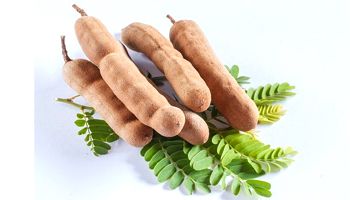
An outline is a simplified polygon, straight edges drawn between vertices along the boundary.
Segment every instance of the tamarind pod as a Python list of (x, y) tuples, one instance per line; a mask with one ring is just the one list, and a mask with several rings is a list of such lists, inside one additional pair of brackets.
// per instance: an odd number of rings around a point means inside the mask
[(89, 103), (114, 131), (117, 134), (126, 142), (133, 146), (139, 147), (144, 146), (152, 140), (153, 130), (149, 127), (141, 123), (125, 106), (114, 94), (103, 79), (97, 67), (88, 60), (82, 59), (71, 60), (68, 56), (64, 42), (64, 37), (61, 37), (63, 54), (65, 61), (62, 71), (63, 77), (65, 81), (73, 90), (86, 99)]
[(227, 120), (231, 126), (240, 130), (247, 131), (256, 127), (259, 115), (257, 107), (254, 103), (243, 90), (220, 61), (213, 50), (204, 34), (198, 25), (194, 21), (188, 20), (182, 20), (177, 22), (168, 15), (167, 17), (170, 18), (173, 23), (170, 32), (170, 39), (175, 48), (183, 54), (184, 58), (191, 62), (208, 86), (211, 92), (212, 102)]
[(166, 77), (185, 106), (196, 112), (200, 112), (204, 111), (209, 107), (211, 100), (211, 96), (210, 91), (206, 84), (199, 74), (195, 69), (190, 62), (184, 59), (180, 52), (175, 49), (170, 41), (163, 36), (158, 30), (151, 26), (146, 24), (136, 22), (129, 25), (122, 30), (121, 38), (124, 44), (132, 50), (144, 53), (158, 68)]
[(114, 93), (133, 114), (144, 124), (152, 128), (162, 135), (167, 137), (171, 137), (176, 135), (180, 132), (184, 125), (185, 121), (184, 113), (179, 109), (170, 105), (167, 101), (146, 79), (138, 70), (135, 64), (121, 52), (119, 41), (115, 40), (104, 25), (96, 18), (89, 16), (75, 5), (72, 6), (83, 15), (75, 22), (75, 30), (77, 38), (87, 57), (94, 63), (100, 67), (100, 72), (103, 78)]
[[(182, 138), (193, 145), (201, 145), (207, 142), (209, 137), (209, 129), (205, 121), (197, 114), (193, 112), (186, 107), (180, 103), (173, 99), (168, 95), (157, 87), (151, 79), (146, 77), (149, 83), (153, 85), (154, 89), (155, 87), (159, 93), (165, 97), (170, 104), (171, 105), (180, 108), (184, 113), (185, 118), (185, 122), (184, 126), (178, 136)], [(121, 45), (121, 52), (127, 57), (131, 60), (132, 60), (125, 47), (123, 44), (119, 44)]]
[[(178, 136), (182, 138), (193, 145), (201, 145), (207, 142), (209, 137), (209, 130), (208, 126), (202, 117), (201, 117), (196, 113), (190, 110), (186, 107), (170, 97), (170, 96), (164, 93), (164, 92), (157, 88), (160, 93), (166, 98), (171, 105), (179, 108), (184, 112), (185, 118), (185, 124)], [(158, 87), (156, 86), (154, 85), (154, 87)], [(150, 78), (149, 81), (151, 81)]]

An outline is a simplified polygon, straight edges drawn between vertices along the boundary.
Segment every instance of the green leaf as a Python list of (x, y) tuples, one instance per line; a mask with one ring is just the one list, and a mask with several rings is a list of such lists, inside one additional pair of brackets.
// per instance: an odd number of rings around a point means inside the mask
[(255, 172), (259, 174), (260, 173), (262, 172), (262, 167), (260, 163), (253, 162), (251, 159), (247, 158), (248, 163), (254, 168)]
[(89, 141), (87, 144), (87, 146), (91, 146), (92, 145), (92, 141)]
[(219, 143), (217, 147), (217, 154), (222, 155), (223, 150), (224, 150), (225, 145), (225, 141), (223, 138)]
[(190, 164), (190, 159), (189, 161), (186, 157), (185, 159), (181, 159), (176, 161), (177, 166), (182, 169), (183, 168), (188, 165)]
[(254, 87), (253, 89), (252, 87), (247, 90), (247, 95), (252, 99), (253, 99), (254, 91), (255, 93)]
[(150, 169), (154, 169), (154, 168), (158, 162), (162, 160), (164, 157), (165, 159), (165, 155), (163, 151), (158, 151), (151, 159), (149, 163), (149, 167)]
[(255, 143), (248, 146), (241, 150), (241, 153), (250, 157), (250, 154), (254, 152), (256, 150), (258, 150), (265, 146), (263, 143), (258, 141), (258, 142)]
[(212, 172), (210, 176), (210, 184), (215, 186), (216, 185), (219, 183), (222, 178), (224, 174), (224, 170), (221, 165), (217, 165)]
[(268, 190), (263, 188), (257, 187), (253, 187), (254, 190), (258, 195), (266, 197), (271, 197), (272, 195), (272, 193)]
[(156, 143), (158, 144), (154, 144), (151, 148), (150, 147), (147, 151), (144, 156), (144, 158), (147, 162), (151, 160), (151, 159), (157, 152), (161, 150), (161, 147), (159, 143)]
[(269, 95), (272, 96), (277, 92), (277, 88), (278, 88), (280, 84), (278, 83), (276, 83), (272, 85), (270, 90)]
[(229, 164), (236, 156), (237, 155), (233, 149), (230, 149), (225, 155), (221, 161), (222, 165), (224, 165), (224, 166)]
[(187, 177), (184, 182), (184, 185), (186, 189), (189, 193), (191, 196), (195, 188), (195, 184), (194, 183), (191, 179)]
[(107, 126), (109, 127), (107, 123), (103, 120), (99, 119), (90, 119), (86, 122), (88, 122), (89, 126)]
[(90, 140), (90, 134), (86, 135), (85, 139), (83, 140), (87, 142)]
[(230, 141), (230, 145), (235, 148), (235, 146), (241, 143), (252, 139), (252, 136), (250, 135), (241, 134), (241, 136), (237, 137), (237, 138)]
[(239, 72), (239, 67), (237, 65), (233, 65), (231, 68), (230, 73), (235, 79), (237, 79)]
[(74, 122), (78, 127), (83, 127), (85, 125), (86, 121), (82, 119), (79, 119)]
[(182, 151), (177, 151), (179, 152), (176, 152), (170, 155), (171, 159), (175, 162), (177, 162), (177, 161), (182, 159), (186, 159), (188, 158), (186, 154)]
[(247, 180), (246, 182), (251, 186), (254, 188), (255, 187), (259, 187), (269, 190), (271, 189), (271, 184), (267, 182), (259, 180)]
[(108, 150), (104, 148), (99, 146), (94, 146), (96, 147), (93, 147), (94, 152), (95, 152), (100, 155), (104, 155), (108, 153)]
[(77, 116), (77, 118), (81, 119), (85, 117), (86, 116), (80, 113), (79, 113), (75, 116)]
[(86, 127), (82, 129), (78, 132), (78, 135), (82, 135), (86, 133), (88, 128)]
[(172, 177), (172, 176), (176, 171), (176, 169), (174, 165), (172, 164), (168, 164), (167, 166), (162, 169), (159, 173), (157, 177), (158, 177), (158, 180), (160, 183), (164, 182)]
[(159, 173), (159, 172), (166, 166), (169, 164), (170, 164), (170, 162), (166, 156), (165, 158), (164, 158), (155, 165), (154, 169), (154, 173), (157, 177)]
[(162, 142), (163, 147), (166, 148), (170, 146), (177, 145), (182, 145), (183, 143), (183, 141), (181, 140), (172, 140), (170, 141), (166, 141)]
[(206, 150), (202, 150), (199, 152), (194, 156), (193, 157), (190, 162), (190, 164), (192, 167), (194, 163), (207, 157), (207, 155)]
[(222, 190), (226, 190), (226, 177), (230, 174), (226, 171), (225, 170), (221, 180), (221, 188)]
[(107, 142), (111, 143), (116, 141), (120, 138), (119, 137), (117, 134), (113, 133), (107, 137), (106, 140)]
[(106, 139), (110, 134), (106, 133), (92, 133), (91, 135), (93, 139), (102, 140), (100, 141), (105, 141)]
[(265, 155), (266, 154), (271, 150), (270, 147), (270, 145), (265, 145), (267, 146), (263, 147), (264, 148), (258, 151), (260, 152), (257, 152), (257, 155), (255, 157), (260, 160), (261, 158), (262, 160)]
[(214, 144), (218, 144), (221, 139), (221, 138), (219, 134), (217, 134), (213, 136), (212, 139), (212, 143)]
[(218, 115), (219, 113), (218, 109), (214, 106), (212, 109), (211, 113), (211, 117), (214, 117)]
[(106, 134), (113, 133), (113, 130), (108, 126), (90, 126), (90, 131), (93, 133), (104, 133)]
[(279, 147), (277, 148), (273, 151), (271, 155), (271, 159), (274, 160), (278, 158), (280, 158), (278, 157), (282, 154), (280, 153), (283, 153), (283, 149)]
[(239, 152), (240, 152), (245, 148), (256, 143), (259, 143), (259, 141), (254, 139), (253, 140), (249, 140), (241, 143), (235, 146), (235, 149)]
[(207, 187), (209, 186), (203, 183), (197, 182), (195, 182), (195, 186), (201, 190), (206, 193), (210, 193), (211, 191), (209, 187)]
[(254, 95), (253, 100), (259, 100), (263, 90), (263, 86), (259, 86), (255, 91)]
[(144, 156), (145, 154), (149, 149), (150, 148), (156, 143), (159, 141), (156, 139), (152, 139), (154, 140), (150, 140), (152, 141), (146, 145), (142, 148), (140, 152), (141, 156)]
[(268, 97), (268, 91), (270, 90), (271, 86), (271, 84), (269, 84), (265, 85), (265, 87), (263, 88), (262, 95), (263, 100), (264, 99)]
[(222, 159), (230, 149), (230, 145), (228, 144), (226, 144), (223, 149), (221, 153), (220, 151), (221, 155), (221, 161)]
[(166, 148), (167, 153), (170, 155), (174, 153), (179, 151), (183, 151), (183, 144), (179, 144), (181, 145), (173, 145)]
[(194, 171), (189, 174), (189, 175), (192, 179), (196, 180), (200, 178), (201, 177), (210, 177), (210, 176), (212, 172), (212, 170), (208, 169), (202, 169), (204, 170)]
[(90, 117), (91, 116), (95, 114), (95, 110), (91, 110), (91, 112), (84, 112), (85, 115)]
[(252, 193), (247, 183), (245, 182), (242, 183), (242, 184), (245, 191), (248, 195), (252, 195)]
[(99, 140), (93, 140), (93, 144), (96, 146), (102, 147), (103, 148), (109, 150), (111, 149), (111, 146), (110, 145)]
[(193, 168), (196, 170), (200, 170), (205, 169), (211, 166), (215, 163), (214, 159), (211, 157), (207, 157), (205, 158), (195, 162), (193, 165)]
[(235, 177), (232, 182), (231, 186), (231, 190), (234, 195), (238, 195), (240, 191), (241, 184), (239, 178), (237, 177)]
[(201, 151), (201, 149), (200, 145), (196, 145), (195, 147), (194, 145), (188, 153), (188, 158), (191, 160), (197, 153)]
[(169, 187), (174, 190), (175, 189), (180, 186), (182, 182), (183, 182), (185, 177), (182, 173), (181, 171), (177, 171), (171, 178), (169, 183)]

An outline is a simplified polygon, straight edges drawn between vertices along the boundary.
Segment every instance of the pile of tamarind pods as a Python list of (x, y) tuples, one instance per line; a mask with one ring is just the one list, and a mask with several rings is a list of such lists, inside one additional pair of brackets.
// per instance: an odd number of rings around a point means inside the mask
[[(166, 38), (152, 26), (137, 22), (133, 23), (122, 29), (121, 41), (115, 39), (100, 20), (86, 14), (84, 10), (75, 5), (72, 6), (82, 15), (75, 23), (75, 32), (81, 48), (89, 60), (83, 59), (70, 59), (67, 53), (63, 35), (61, 36), (63, 57), (65, 61), (63, 68), (63, 76), (66, 83), (75, 91), (86, 99), (96, 111), (121, 138), (132, 146), (140, 147), (149, 143), (153, 136), (153, 130), (166, 137), (172, 137), (177, 135), (193, 145), (200, 145), (205, 143), (209, 136), (209, 129), (206, 122), (196, 113), (206, 111), (212, 102), (231, 126), (236, 129), (246, 131), (253, 129), (258, 121), (258, 112), (257, 107), (226, 69), (215, 54), (204, 34), (196, 23), (190, 20), (175, 21), (171, 16), (167, 16), (173, 24), (170, 30), (170, 41)], [(125, 46), (132, 50), (144, 53), (165, 76), (173, 88), (183, 104), (179, 103), (157, 88), (154, 83), (143, 74), (129, 56)]]

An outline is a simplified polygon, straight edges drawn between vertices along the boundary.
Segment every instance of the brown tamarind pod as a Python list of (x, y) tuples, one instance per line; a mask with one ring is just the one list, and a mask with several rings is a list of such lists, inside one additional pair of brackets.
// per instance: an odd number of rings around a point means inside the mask
[(178, 108), (171, 106), (167, 101), (147, 80), (140, 72), (133, 62), (121, 52), (119, 41), (115, 40), (101, 21), (94, 17), (88, 15), (81, 9), (74, 5), (73, 6), (82, 16), (75, 22), (75, 30), (77, 38), (85, 54), (95, 65), (99, 66), (101, 75), (113, 92), (134, 115), (144, 124), (154, 129), (163, 136), (169, 137), (177, 135), (183, 128), (185, 121), (184, 113)]
[(65, 81), (73, 90), (86, 99), (86, 100), (106, 122), (113, 130), (116, 133), (126, 142), (133, 146), (139, 147), (144, 146), (152, 140), (153, 130), (149, 127), (141, 123), (125, 106), (115, 95), (103, 79), (98, 68), (94, 64), (87, 60), (83, 59), (78, 59), (74, 60), (70, 59), (67, 53), (63, 35), (61, 37), (62, 51), (65, 62), (62, 72)]
[[(209, 130), (208, 126), (204, 120), (198, 114), (193, 112), (186, 107), (180, 103), (173, 99), (168, 95), (157, 87), (153, 82), (152, 80), (146, 77), (149, 83), (150, 82), (157, 90), (157, 91), (165, 97), (171, 105), (179, 108), (184, 112), (185, 118), (185, 124), (178, 136), (182, 138), (193, 145), (201, 145), (207, 142), (209, 137)], [(121, 49), (122, 53), (130, 59), (132, 59), (131, 58), (127, 51), (125, 47), (121, 43)]]
[(129, 25), (122, 30), (121, 38), (124, 44), (131, 49), (135, 51), (141, 52), (147, 56), (158, 68), (166, 77), (185, 106), (196, 112), (200, 112), (204, 111), (209, 107), (211, 100), (211, 96), (210, 91), (206, 84), (195, 69), (190, 62), (184, 59), (180, 52), (175, 49), (170, 41), (163, 36), (158, 30), (151, 26), (146, 24), (136, 22)]
[(256, 127), (258, 120), (259, 113), (256, 105), (243, 90), (220, 61), (213, 50), (204, 34), (198, 25), (193, 20), (181, 20), (176, 22), (170, 15), (166, 16), (172, 21), (173, 25), (170, 30), (170, 39), (175, 48), (181, 52), (185, 59), (191, 62), (204, 80), (211, 91), (212, 102), (227, 120), (232, 127), (240, 130), (247, 131)]

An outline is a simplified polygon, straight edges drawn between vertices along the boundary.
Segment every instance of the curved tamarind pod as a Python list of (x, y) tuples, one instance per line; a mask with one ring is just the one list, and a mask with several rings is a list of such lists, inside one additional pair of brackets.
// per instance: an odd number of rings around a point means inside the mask
[(149, 127), (141, 123), (125, 106), (114, 94), (103, 79), (97, 67), (89, 61), (84, 59), (80, 59), (72, 60), (68, 57), (64, 41), (64, 36), (61, 37), (62, 46), (62, 50), (65, 62), (62, 72), (65, 81), (73, 90), (86, 99), (113, 130), (116, 133), (126, 142), (133, 146), (139, 147), (144, 146), (152, 140), (153, 130)]
[(211, 47), (203, 32), (195, 22), (190, 20), (182, 20), (177, 22), (168, 15), (167, 17), (172, 21), (173, 25), (170, 31), (170, 39), (175, 48), (183, 54), (184, 58), (191, 62), (204, 80), (211, 91), (212, 102), (227, 120), (231, 126), (240, 130), (247, 131), (256, 127), (258, 120), (259, 113), (256, 105), (243, 90), (220, 61)]
[(170, 105), (167, 101), (146, 79), (131, 60), (121, 53), (119, 42), (115, 40), (104, 25), (96, 17), (89, 16), (81, 9), (74, 5), (73, 6), (82, 16), (75, 22), (75, 30), (77, 38), (86, 56), (96, 65), (100, 67), (100, 72), (103, 78), (114, 93), (133, 114), (144, 124), (154, 129), (163, 136), (169, 137), (177, 135), (183, 128), (185, 121), (184, 113), (179, 109)]
[(201, 112), (206, 110), (210, 106), (211, 98), (210, 91), (206, 84), (195, 69), (190, 62), (184, 59), (180, 52), (175, 49), (169, 40), (164, 37), (160, 32), (153, 27), (149, 25), (136, 22), (129, 25), (122, 30), (121, 38), (124, 44), (132, 50), (144, 53), (158, 68), (166, 77), (185, 106), (196, 112)]

